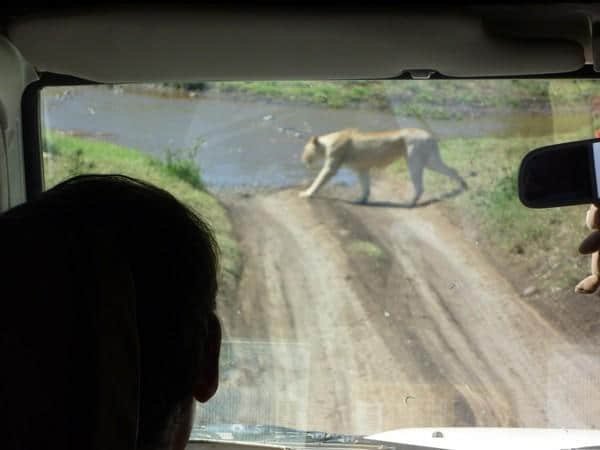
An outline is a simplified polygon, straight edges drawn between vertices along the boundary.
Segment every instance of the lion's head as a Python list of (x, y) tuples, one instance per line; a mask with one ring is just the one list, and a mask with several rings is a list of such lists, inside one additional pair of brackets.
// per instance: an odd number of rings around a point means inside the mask
[(319, 141), (319, 136), (312, 136), (304, 146), (304, 150), (302, 156), (302, 160), (305, 165), (309, 167), (318, 159), (323, 156), (324, 152), (324, 147)]

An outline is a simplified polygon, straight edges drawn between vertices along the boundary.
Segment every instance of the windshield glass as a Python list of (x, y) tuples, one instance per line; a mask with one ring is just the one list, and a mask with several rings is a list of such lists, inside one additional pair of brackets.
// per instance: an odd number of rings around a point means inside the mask
[[(47, 87), (41, 91), (45, 187), (81, 173), (123, 173), (164, 187), (204, 216), (213, 226), (222, 250), (221, 282), (217, 308), (225, 328), (220, 387), (214, 399), (197, 407), (193, 437), (202, 438), (269, 441), (341, 439), (344, 435), (364, 435), (408, 427), (476, 426), (594, 428), (600, 425), (599, 344), (600, 303), (596, 297), (576, 294), (573, 287), (589, 274), (589, 257), (577, 255), (577, 246), (587, 232), (584, 225), (586, 206), (529, 211), (517, 199), (516, 177), (521, 156), (541, 145), (594, 137), (600, 133), (600, 83), (582, 80), (399, 80), (395, 81), (170, 83), (141, 85)], [(298, 430), (317, 430), (325, 433), (304, 434)]]

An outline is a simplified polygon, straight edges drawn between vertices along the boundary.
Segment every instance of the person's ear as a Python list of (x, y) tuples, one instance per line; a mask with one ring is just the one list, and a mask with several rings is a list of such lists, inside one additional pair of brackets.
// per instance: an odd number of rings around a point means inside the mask
[(204, 358), (204, 362), (200, 376), (194, 389), (194, 396), (197, 401), (202, 402), (208, 401), (217, 391), (219, 380), (219, 360), (222, 332), (220, 322), (214, 313), (211, 313), (208, 322), (208, 337), (205, 347)]

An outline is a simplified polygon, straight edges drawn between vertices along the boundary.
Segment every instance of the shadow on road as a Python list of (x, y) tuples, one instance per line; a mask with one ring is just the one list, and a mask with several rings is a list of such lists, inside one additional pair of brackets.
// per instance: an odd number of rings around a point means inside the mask
[(355, 201), (344, 200), (342, 199), (328, 198), (328, 200), (338, 201), (354, 205), (366, 207), (395, 208), (411, 209), (424, 207), (458, 196), (465, 190), (460, 188), (448, 192), (440, 196), (431, 198), (413, 205), (410, 203), (403, 203), (387, 201), (370, 201), (367, 203), (362, 203)]

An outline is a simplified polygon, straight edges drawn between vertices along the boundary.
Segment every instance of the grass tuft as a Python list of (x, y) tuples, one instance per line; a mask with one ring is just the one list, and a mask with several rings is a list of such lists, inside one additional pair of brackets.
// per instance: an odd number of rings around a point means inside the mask
[(348, 249), (352, 252), (358, 253), (378, 260), (383, 260), (386, 256), (384, 251), (377, 245), (369, 241), (355, 239), (348, 245)]

